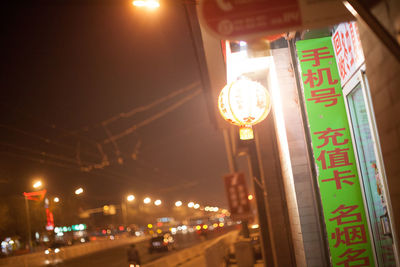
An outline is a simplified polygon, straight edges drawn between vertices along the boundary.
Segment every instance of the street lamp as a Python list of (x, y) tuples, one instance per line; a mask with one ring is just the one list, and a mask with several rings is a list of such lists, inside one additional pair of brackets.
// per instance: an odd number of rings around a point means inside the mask
[(194, 202), (189, 202), (188, 205), (189, 208), (193, 208), (194, 206)]
[(43, 185), (41, 180), (37, 180), (39, 181), (35, 181), (33, 184), (33, 188), (35, 189), (38, 189), (43, 186)]
[(182, 201), (176, 201), (175, 204), (176, 207), (178, 207), (182, 206)]
[(75, 194), (78, 195), (82, 194), (84, 192), (83, 188), (79, 187), (81, 188), (79, 188), (75, 190)]
[(148, 197), (147, 197), (143, 200), (144, 204), (149, 204), (151, 201), (152, 200)]
[(200, 208), (200, 205), (196, 203), (197, 204), (194, 204), (193, 208), (196, 209)]
[(162, 203), (162, 201), (158, 199), (159, 200), (157, 200), (153, 203), (157, 206), (161, 205)]
[(155, 9), (160, 7), (160, 4), (158, 0), (136, 0), (132, 1), (132, 4), (137, 7), (144, 7), (150, 9)]
[(57, 203), (61, 200), (57, 197), (54, 197), (53, 201), (56, 203)]
[(135, 198), (135, 196), (131, 194), (132, 195), (128, 195), (127, 197), (127, 201), (132, 202)]

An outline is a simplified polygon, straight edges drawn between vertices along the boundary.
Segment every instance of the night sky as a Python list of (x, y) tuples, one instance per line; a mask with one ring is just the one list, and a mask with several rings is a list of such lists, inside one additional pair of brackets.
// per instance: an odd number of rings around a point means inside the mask
[[(179, 199), (185, 201), (193, 200), (203, 204), (226, 206), (226, 198), (221, 177), (228, 172), (228, 168), (222, 135), (211, 123), (203, 93), (193, 94), (201, 88), (198, 70), (183, 7), (174, 0), (153, 12), (136, 10), (129, 1), (93, 1), (79, 4), (75, 1), (58, 0), (47, 2), (34, 1), (29, 5), (8, 5), (2, 7), (1, 40), (0, 154), (0, 196), (16, 195), (29, 190), (33, 179), (38, 176), (42, 176), (49, 194), (66, 198), (73, 197), (73, 191), (81, 185), (86, 190), (84, 198), (94, 207), (119, 200), (129, 192), (140, 198), (146, 194), (172, 203)], [(113, 134), (118, 134), (135, 125), (144, 125), (116, 141), (116, 145), (104, 142), (109, 138), (101, 122), (125, 112), (138, 108), (146, 109), (126, 118), (118, 118), (105, 126)], [(105, 156), (110, 164), (98, 169), (93, 167), (105, 162)], [(172, 98), (164, 99), (175, 92), (179, 92)], [(82, 171), (82, 167), (93, 168), (89, 171)], [(158, 115), (147, 124), (140, 124)], [(155, 100), (161, 103), (149, 107)], [(176, 108), (171, 108), (178, 103), (183, 103)], [(181, 90), (191, 85), (187, 91)]]

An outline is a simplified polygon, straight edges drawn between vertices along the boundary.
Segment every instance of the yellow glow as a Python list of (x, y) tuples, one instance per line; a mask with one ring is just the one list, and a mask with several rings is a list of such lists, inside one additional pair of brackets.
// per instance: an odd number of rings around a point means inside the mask
[(253, 195), (249, 194), (251, 195), (248, 195), (248, 200), (252, 200), (253, 199)]
[(40, 180), (35, 182), (34, 181), (33, 188), (37, 189), (41, 187), (43, 186), (41, 185), (43, 185), (41, 181)]
[(158, 0), (135, 0), (131, 3), (135, 6), (138, 7), (143, 7), (151, 9), (155, 9), (160, 7), (160, 4)]
[(259, 225), (258, 224), (254, 224), (250, 227), (253, 229), (255, 229), (259, 228)]
[(176, 207), (178, 207), (182, 206), (182, 201), (176, 201), (175, 204)]
[(157, 200), (153, 203), (157, 206), (161, 205), (162, 203), (162, 201), (158, 199), (159, 200)]
[(162, 233), (162, 230), (161, 229), (157, 229), (157, 233), (160, 233), (158, 234)]
[(135, 197), (134, 195), (128, 195), (127, 197), (127, 201), (131, 202), (132, 201), (136, 198)]
[(143, 202), (145, 203), (143, 204), (148, 204), (152, 201), (151, 200), (149, 197), (145, 197), (147, 198), (144, 198)]
[(194, 202), (189, 202), (188, 205), (189, 209), (190, 208), (194, 207)]
[(254, 135), (253, 131), (251, 127), (242, 126), (239, 130), (240, 140), (249, 140), (254, 139)]
[(75, 190), (75, 194), (78, 195), (83, 193), (84, 192), (83, 188), (79, 188)]
[(196, 230), (201, 230), (201, 226), (199, 225), (197, 225), (196, 228)]
[(258, 123), (265, 119), (270, 111), (271, 107), (270, 95), (264, 86), (257, 82), (242, 78), (229, 83), (221, 90), (218, 101), (218, 106), (220, 113), (224, 119), (232, 124), (243, 127), (244, 126), (249, 127)]
[(203, 229), (207, 229), (208, 227), (208, 225), (203, 225)]
[(215, 223), (213, 225), (214, 228), (218, 227), (218, 225), (219, 224)]
[(147, 226), (150, 230), (151, 228), (152, 230), (153, 226), (152, 224), (148, 224)]
[(199, 209), (200, 207), (200, 205), (198, 204), (196, 204), (192, 207), (195, 209)]
[(221, 222), (220, 224), (219, 222), (219, 227), (223, 227), (224, 225), (225, 224)]
[(57, 203), (61, 200), (57, 197), (54, 197), (53, 201), (56, 203)]
[(149, 232), (150, 235), (153, 235), (154, 233), (153, 229), (152, 231), (151, 229)]

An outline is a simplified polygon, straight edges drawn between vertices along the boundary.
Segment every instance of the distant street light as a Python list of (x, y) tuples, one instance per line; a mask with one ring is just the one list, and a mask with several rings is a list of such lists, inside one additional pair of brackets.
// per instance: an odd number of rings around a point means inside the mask
[(196, 203), (193, 207), (195, 209), (199, 209), (200, 207), (200, 205)]
[(149, 204), (151, 201), (152, 200), (148, 197), (147, 197), (143, 200), (144, 204)]
[(43, 184), (42, 183), (39, 179), (38, 181), (34, 182), (33, 187), (33, 188), (37, 189), (41, 187), (42, 187)]
[(189, 202), (188, 205), (189, 208), (193, 208), (194, 206), (194, 202)]
[(56, 203), (57, 203), (61, 200), (57, 197), (54, 197), (53, 201)]
[(127, 201), (132, 202), (135, 198), (135, 196), (131, 194), (132, 195), (128, 195), (127, 197)]
[(75, 194), (78, 195), (82, 194), (84, 192), (83, 188), (79, 187), (81, 188), (79, 188), (75, 190)]
[(157, 200), (153, 203), (157, 206), (158, 206), (162, 204), (161, 200), (157, 199), (159, 200)]
[(176, 207), (178, 207), (182, 206), (182, 201), (176, 201), (175, 204)]

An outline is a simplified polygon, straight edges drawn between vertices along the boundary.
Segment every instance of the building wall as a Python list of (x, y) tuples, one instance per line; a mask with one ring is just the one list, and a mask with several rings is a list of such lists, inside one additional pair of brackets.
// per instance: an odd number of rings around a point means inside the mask
[[(289, 153), (289, 159), (285, 159), (284, 155), (284, 145), (282, 141), (279, 142), (283, 177), (290, 218), (292, 235), (297, 265), (300, 266), (327, 266), (324, 249), (324, 236), (319, 223), (319, 218), (317, 204), (318, 200), (314, 193), (312, 175), (310, 168), (311, 164), (308, 159), (304, 129), (294, 75), (294, 71), (292, 67), (288, 48), (281, 48), (272, 50), (279, 88), (281, 96)], [(285, 136), (279, 135), (279, 139), (285, 138)]]
[[(369, 84), (370, 90), (382, 152), (385, 169), (394, 218), (395, 227), (397, 234), (397, 241), (399, 241), (398, 236), (400, 232), (400, 115), (400, 64), (392, 54), (366, 25), (360, 20), (358, 24), (366, 65), (366, 73)], [(400, 16), (398, 1), (388, 1), (393, 4), (388, 9), (382, 4), (374, 8), (373, 12), (377, 17), (387, 28), (393, 34), (395, 26), (395, 21), (388, 18), (399, 18)], [(388, 10), (392, 13), (390, 17)]]

